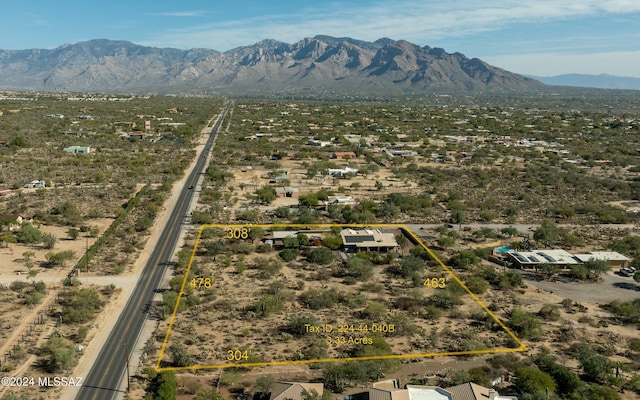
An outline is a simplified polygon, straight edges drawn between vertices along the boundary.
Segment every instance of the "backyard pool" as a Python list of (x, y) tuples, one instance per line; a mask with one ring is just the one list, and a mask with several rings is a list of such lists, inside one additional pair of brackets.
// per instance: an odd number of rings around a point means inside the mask
[(503, 246), (495, 249), (496, 252), (499, 253), (504, 253), (515, 249), (514, 248), (513, 246)]

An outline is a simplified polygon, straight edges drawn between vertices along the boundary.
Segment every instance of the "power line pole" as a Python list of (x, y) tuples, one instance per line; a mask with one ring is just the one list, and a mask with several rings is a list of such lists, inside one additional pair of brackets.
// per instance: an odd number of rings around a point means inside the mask
[(131, 391), (130, 390), (130, 377), (129, 354), (129, 350), (128, 337), (126, 337), (125, 342), (126, 353), (125, 355), (126, 359), (127, 379), (127, 392)]

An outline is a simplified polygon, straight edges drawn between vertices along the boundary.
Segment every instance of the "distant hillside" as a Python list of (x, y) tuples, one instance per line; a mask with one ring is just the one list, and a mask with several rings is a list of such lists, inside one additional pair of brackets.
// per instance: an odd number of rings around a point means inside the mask
[(223, 92), (241, 94), (306, 91), (319, 93), (323, 91), (392, 94), (436, 92), (459, 93), (486, 92), (505, 93), (537, 91), (545, 87), (539, 82), (490, 65), (477, 58), (468, 58), (460, 53), (449, 53), (440, 48), (423, 47), (404, 41), (381, 39), (374, 42), (326, 36), (317, 36), (290, 44), (267, 39), (250, 46), (241, 47), (224, 52), (206, 49), (185, 50), (144, 47), (125, 41), (96, 40), (61, 46), (51, 50), (36, 49), (26, 50), (0, 50), (0, 88), (19, 90), (129, 92), (195, 92), (208, 93)]
[(618, 76), (603, 74), (598, 75), (578, 74), (565, 74), (551, 77), (543, 77), (527, 75), (529, 77), (548, 85), (566, 86), (585, 87), (607, 89), (617, 89), (640, 90), (640, 78)]

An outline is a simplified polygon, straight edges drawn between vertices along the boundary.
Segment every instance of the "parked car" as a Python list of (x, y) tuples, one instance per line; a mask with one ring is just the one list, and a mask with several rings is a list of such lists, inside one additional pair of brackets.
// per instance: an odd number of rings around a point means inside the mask
[(634, 271), (633, 271), (628, 268), (621, 268), (619, 271), (620, 275), (627, 277), (630, 277), (634, 275)]

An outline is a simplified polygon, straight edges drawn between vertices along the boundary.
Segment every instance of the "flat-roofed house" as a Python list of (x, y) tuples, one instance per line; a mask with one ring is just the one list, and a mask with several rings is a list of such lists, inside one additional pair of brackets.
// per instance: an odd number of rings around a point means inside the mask
[(593, 251), (587, 254), (575, 254), (574, 256), (579, 260), (584, 263), (588, 261), (595, 260), (601, 260), (606, 261), (609, 266), (613, 268), (624, 268), (628, 267), (630, 263), (630, 259), (625, 256), (621, 254), (616, 252), (597, 251)]
[(510, 251), (506, 253), (512, 260), (517, 267), (522, 268), (534, 268), (539, 264), (554, 264), (564, 268), (570, 267), (572, 265), (581, 264), (582, 262), (577, 259), (570, 253), (564, 250), (558, 249), (553, 250), (516, 251)]
[(398, 245), (394, 234), (383, 232), (378, 229), (365, 229), (361, 230), (345, 229), (340, 233), (345, 251), (349, 252), (366, 251), (372, 251), (387, 252), (396, 249)]
[(573, 265), (583, 264), (591, 260), (604, 260), (612, 267), (617, 267), (621, 268), (629, 265), (630, 259), (619, 253), (615, 252), (595, 251), (585, 254), (573, 254), (561, 249), (554, 249), (552, 250), (514, 251), (509, 251), (505, 253), (513, 262), (516, 267), (523, 268), (535, 268), (539, 264), (555, 264), (562, 268), (569, 268)]

